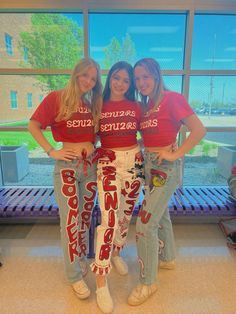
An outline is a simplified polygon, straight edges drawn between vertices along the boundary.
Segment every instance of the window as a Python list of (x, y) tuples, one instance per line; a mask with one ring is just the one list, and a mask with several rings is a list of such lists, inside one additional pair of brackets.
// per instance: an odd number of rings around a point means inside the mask
[(17, 109), (18, 105), (17, 102), (17, 92), (15, 91), (10, 91), (10, 97), (11, 105), (11, 109)]
[(12, 42), (12, 37), (8, 34), (6, 32), (5, 37), (5, 45), (6, 51), (8, 55), (13, 55)]
[(236, 113), (234, 113), (236, 109), (236, 97), (235, 90), (236, 80), (236, 76), (210, 76), (194, 76), (190, 77), (190, 88), (189, 101), (192, 107), (199, 116), (203, 122), (205, 126), (236, 126)]
[(33, 104), (32, 103), (32, 93), (27, 93), (27, 106), (28, 108), (32, 108)]
[[(151, 57), (156, 59), (160, 62), (161, 69), (183, 69), (184, 50), (185, 38), (186, 14), (170, 14), (150, 13), (146, 14), (142, 13), (138, 14), (98, 13), (94, 13), (90, 15), (89, 23), (90, 31), (90, 51), (91, 57), (98, 61), (102, 68), (109, 69), (111, 65), (120, 60), (126, 60), (133, 64), (139, 59), (146, 57)], [(111, 25), (112, 19), (112, 27), (101, 27), (101, 25)]]
[(165, 86), (168, 90), (177, 91), (175, 92), (182, 93), (182, 76), (165, 76), (164, 74), (163, 78)]
[(14, 35), (14, 53), (15, 59), (11, 58), (6, 59), (1, 62), (0, 68), (20, 68), (25, 67), (26, 63), (28, 68), (36, 69), (43, 68), (49, 68), (72, 69), (79, 59), (84, 56), (83, 16), (79, 13), (68, 14), (58, 13), (0, 13), (0, 34), (5, 32), (5, 45), (8, 56), (13, 56), (13, 38), (8, 33), (9, 28)]
[[(110, 1), (106, 9), (93, 1), (86, 0), (83, 5), (63, 12), (58, 8), (53, 13), (46, 7), (41, 11), (33, 11), (0, 13), (0, 33), (3, 34), (5, 58), (0, 59), (1, 79), (1, 112), (0, 123), (8, 125), (26, 126), (33, 111), (50, 91), (64, 88), (68, 81), (71, 70), (80, 58), (87, 55), (98, 62), (102, 70), (102, 80), (104, 84), (110, 66), (119, 60), (126, 60), (133, 65), (139, 59), (149, 57), (156, 59), (160, 64), (166, 88), (186, 95), (190, 104), (209, 131), (199, 145), (186, 154), (184, 166), (184, 185), (207, 185), (226, 184), (226, 179), (218, 171), (218, 147), (223, 146), (235, 146), (235, 132), (221, 131), (212, 132), (211, 127), (225, 128), (229, 126), (235, 128), (236, 122), (236, 16), (234, 10), (229, 11), (228, 7), (222, 12), (224, 1), (206, 1), (213, 3), (204, 7), (199, 0), (194, 6), (183, 2), (174, 6), (156, 4), (152, 1), (146, 5), (127, 5), (124, 1), (114, 4)], [(43, 174), (35, 184), (48, 184), (48, 178)], [(25, 135), (24, 142), (28, 141), (29, 153), (39, 144), (32, 145)], [(16, 136), (12, 134), (12, 145), (17, 141)], [(82, 8), (85, 13), (85, 24), (83, 15)], [(22, 139), (22, 132), (18, 135)], [(190, 49), (187, 50), (185, 42)], [(22, 181), (22, 185), (27, 183)]]
[(193, 44), (192, 55), (192, 69), (215, 70), (220, 70), (222, 69), (227, 70), (231, 70), (236, 69), (236, 17), (235, 15), (220, 15), (200, 14), (196, 14), (194, 20)]
[(25, 62), (28, 63), (28, 48), (24, 47), (23, 50), (23, 57)]
[[(42, 101), (45, 95), (47, 95), (50, 91), (64, 88), (68, 82), (70, 77), (69, 75), (53, 75), (39, 74), (37, 75), (0, 75), (0, 101), (1, 105), (0, 124), (8, 123), (13, 123), (17, 121), (24, 125), (24, 121), (29, 119), (32, 113)], [(21, 110), (11, 110), (17, 108)], [(0, 135), (1, 138), (1, 132)]]

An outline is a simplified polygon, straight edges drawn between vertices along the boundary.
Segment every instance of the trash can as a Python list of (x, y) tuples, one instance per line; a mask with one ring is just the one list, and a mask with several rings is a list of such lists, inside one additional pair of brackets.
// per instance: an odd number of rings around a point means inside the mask
[(228, 178), (229, 177), (231, 173), (231, 169), (236, 163), (236, 146), (221, 146), (218, 148), (217, 165), (218, 169), (220, 174), (226, 178)]
[(1, 164), (2, 175), (3, 185), (6, 183), (19, 182), (24, 176), (28, 174), (29, 169), (29, 165), (28, 150), (26, 145), (21, 145), (19, 146), (0, 146)]

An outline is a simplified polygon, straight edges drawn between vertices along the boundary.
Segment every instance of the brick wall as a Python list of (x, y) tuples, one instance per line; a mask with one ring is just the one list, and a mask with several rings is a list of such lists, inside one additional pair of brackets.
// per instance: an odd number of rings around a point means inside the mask
[[(44, 93), (38, 85), (36, 80), (33, 76), (19, 75), (0, 75), (0, 123), (14, 121), (18, 121), (28, 119), (39, 103), (40, 99), (40, 95), (44, 95)], [(0, 16), (1, 21), (0, 30), (0, 68), (17, 68), (28, 67), (24, 62), (22, 55), (18, 49), (19, 35), (21, 31), (25, 31), (30, 29), (31, 21), (31, 14), (13, 14), (1, 13)], [(7, 54), (5, 46), (5, 33), (9, 34), (12, 38), (13, 55), (11, 56)], [(12, 109), (11, 106), (10, 91), (17, 91), (17, 97), (18, 109)], [(32, 93), (32, 97), (33, 109), (28, 109), (27, 93)]]

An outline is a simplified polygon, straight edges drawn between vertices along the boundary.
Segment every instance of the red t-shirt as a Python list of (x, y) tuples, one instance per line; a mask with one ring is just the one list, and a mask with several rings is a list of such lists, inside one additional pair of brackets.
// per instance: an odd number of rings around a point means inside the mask
[(37, 108), (30, 119), (38, 121), (41, 125), (41, 129), (46, 129), (50, 125), (53, 136), (56, 142), (69, 142), (73, 143), (86, 142), (90, 142), (94, 143), (95, 139), (94, 128), (94, 123), (91, 111), (85, 103), (82, 103), (82, 106), (78, 107), (78, 111), (72, 114), (72, 115), (68, 120), (64, 120), (57, 122), (55, 120), (59, 111), (61, 91), (53, 91), (46, 96), (42, 102)]
[(184, 96), (178, 93), (170, 91), (165, 91), (164, 96), (160, 103), (159, 107), (155, 111), (151, 111), (154, 105), (154, 102), (149, 102), (148, 111), (144, 113), (141, 119), (140, 128), (142, 135), (145, 147), (161, 147), (170, 145), (176, 141), (176, 137), (179, 131), (182, 124), (182, 120), (187, 117), (194, 113), (192, 109), (184, 97)]
[(138, 103), (133, 101), (125, 100), (119, 101), (106, 101), (103, 105), (100, 122), (100, 128), (99, 133), (101, 141), (101, 146), (104, 148), (109, 148), (128, 147), (137, 144), (136, 134), (139, 127), (140, 120), (141, 116), (141, 109)]

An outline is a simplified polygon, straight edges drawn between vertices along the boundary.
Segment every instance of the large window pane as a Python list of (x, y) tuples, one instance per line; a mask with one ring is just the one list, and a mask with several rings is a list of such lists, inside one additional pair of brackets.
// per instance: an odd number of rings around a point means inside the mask
[[(111, 13), (107, 14), (99, 13), (94, 13), (89, 15), (90, 37), (90, 53), (92, 57), (98, 61), (102, 68), (108, 69), (113, 64), (119, 60), (125, 60), (133, 63), (141, 58), (148, 57), (156, 58), (160, 63), (162, 69), (182, 69), (183, 66), (185, 29), (186, 17), (184, 14), (121, 14)], [(110, 27), (103, 27), (100, 25), (107, 25)]]
[(225, 132), (208, 132), (204, 139), (185, 156), (184, 168), (184, 172), (183, 185), (227, 185), (227, 180), (230, 174), (232, 166), (236, 164), (236, 132), (227, 133)]
[[(53, 181), (52, 174), (55, 161), (54, 159), (48, 157), (47, 155), (34, 139), (29, 132), (13, 131), (0, 131), (0, 144), (1, 150), (8, 151), (8, 159), (2, 159), (2, 177), (3, 185), (18, 186), (46, 186), (53, 185)], [(43, 131), (46, 137), (53, 147), (59, 147), (59, 144), (53, 140), (51, 132)], [(27, 155), (18, 152), (22, 146), (27, 150)]]
[[(1, 82), (0, 91), (0, 102), (1, 108), (0, 127), (26, 127), (30, 117), (45, 95), (49, 93), (51, 90), (63, 88), (68, 81), (70, 75), (0, 75)], [(16, 181), (9, 180), (11, 181), (4, 180), (3, 185), (53, 185), (52, 174), (54, 164), (54, 160), (48, 157), (47, 155), (34, 139), (29, 132), (15, 131), (0, 131), (0, 146), (15, 147), (26, 145), (28, 152), (28, 159), (23, 161), (29, 164), (29, 169), (26, 175), (18, 180), (16, 175)], [(60, 147), (61, 144), (54, 141), (51, 132), (45, 131), (45, 135), (53, 147)]]
[[(235, 90), (236, 78), (235, 76), (195, 76), (190, 78), (190, 85), (189, 102), (200, 118), (205, 126), (210, 127), (221, 127), (236, 126), (236, 94)], [(194, 148), (185, 156), (184, 175), (183, 185), (227, 185), (227, 177), (229, 176), (230, 170), (236, 161), (235, 159), (222, 156), (222, 147), (229, 147), (236, 151), (236, 132), (207, 132), (205, 138)], [(222, 167), (222, 158), (225, 163)]]
[[(169, 90), (175, 91), (181, 93), (182, 91), (182, 76), (172, 76), (164, 75), (163, 78), (165, 85), (165, 87)], [(102, 84), (104, 88), (106, 82), (107, 76), (108, 75), (102, 75)]]
[(225, 69), (231, 70), (236, 69), (236, 15), (216, 15), (196, 14), (194, 20), (193, 44), (192, 55), (192, 69), (211, 69)]
[(190, 86), (189, 101), (191, 105), (198, 115), (199, 115), (205, 126), (235, 126), (236, 124), (236, 76), (194, 76), (190, 78)]
[(24, 125), (24, 121), (28, 120), (31, 115), (42, 99), (44, 95), (45, 95), (52, 90), (59, 89), (64, 87), (68, 81), (69, 77), (68, 75), (2, 75), (0, 78), (1, 82), (0, 91), (0, 103), (1, 107), (0, 126), (13, 125)]
[(84, 55), (83, 26), (82, 14), (41, 13), (15, 13), (0, 13), (0, 18), (1, 22), (0, 27), (1, 48), (0, 68), (69, 68), (73, 68), (74, 64)]
[(166, 88), (169, 90), (175, 91), (181, 93), (182, 93), (182, 76), (163, 76), (164, 83)]

